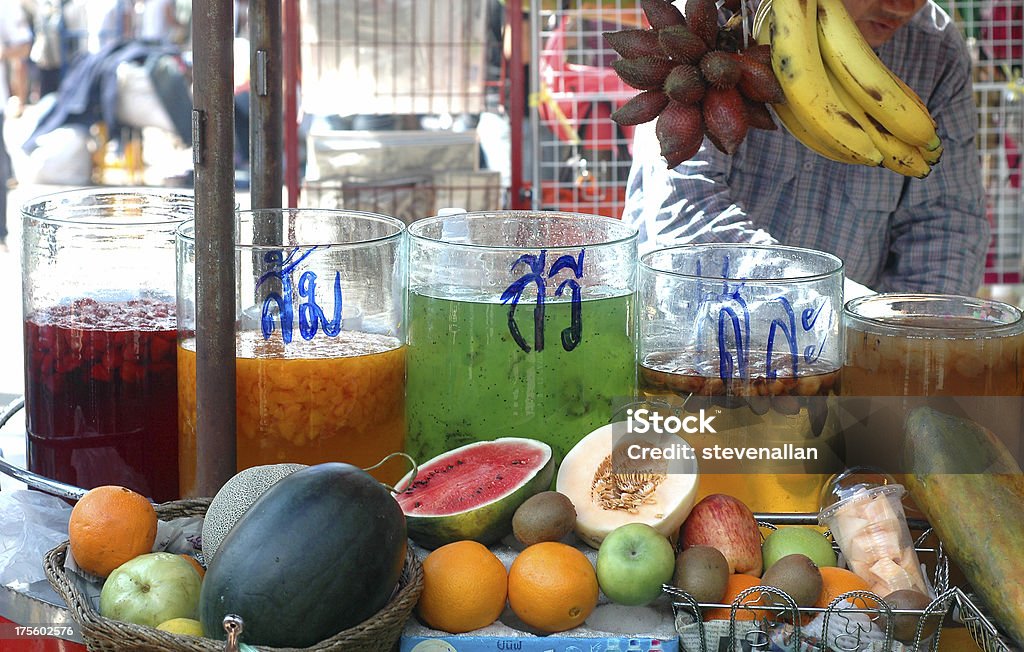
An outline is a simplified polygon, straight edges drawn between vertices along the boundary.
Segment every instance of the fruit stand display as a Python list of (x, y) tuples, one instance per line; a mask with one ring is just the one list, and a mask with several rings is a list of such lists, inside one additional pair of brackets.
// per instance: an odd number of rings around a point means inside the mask
[[(805, 650), (944, 650), (939, 625), (958, 613), (982, 650), (1014, 650), (986, 614), (997, 613), (1004, 627), (1014, 627), (1014, 611), (984, 612), (975, 597), (949, 583), (948, 549), (964, 561), (963, 545), (942, 546), (927, 522), (903, 518), (898, 484), (869, 489), (856, 472), (836, 477), (837, 496), (845, 496), (831, 511), (815, 514), (755, 514), (731, 495), (711, 494), (695, 502), (699, 472), (659, 474), (667, 469), (613, 473), (625, 445), (610, 446), (611, 424), (577, 443), (556, 474), (549, 447), (540, 441), (512, 438), (469, 444), (416, 467), (391, 491), (365, 472), (345, 464), (257, 466), (238, 473), (214, 498), (156, 505), (123, 487), (106, 486), (87, 491), (71, 511), (68, 539), (44, 556), (45, 571), (93, 650), (220, 650), (237, 631), (260, 650), (300, 647), (312, 650), (415, 648), (419, 644), (446, 642), (456, 650), (496, 649), (499, 640), (523, 650), (609, 649), (601, 646), (637, 644), (639, 650), (715, 650), (731, 641), (766, 647), (799, 640)], [(911, 427), (918, 441), (971, 431), (971, 426), (922, 410)], [(635, 504), (658, 505), (663, 498), (684, 508), (629, 512), (638, 490), (646, 496)], [(977, 447), (996, 457), (1006, 453), (977, 429)], [(995, 577), (988, 592), (1019, 590)], [(935, 478), (925, 470), (911, 484), (912, 489)], [(601, 477), (597, 492), (578, 491)]]
[[(483, 439), (410, 458), (410, 471), (391, 487), (367, 469), (336, 461), (308, 464), (260, 464), (241, 470), (212, 496), (156, 504), (128, 487), (112, 484), (62, 494), (75, 503), (67, 517), (67, 539), (46, 552), (42, 566), (91, 650), (456, 650), (490, 650), (670, 652), (748, 649), (933, 652), (941, 649), (946, 629), (960, 620), (981, 650), (1009, 650), (1024, 642), (1024, 574), (1018, 548), (1024, 540), (1024, 474), (1002, 440), (978, 423), (923, 407), (911, 412), (905, 422), (906, 473), (901, 479), (851, 468), (829, 478), (819, 514), (756, 514), (719, 479), (696, 463), (698, 446), (678, 437), (658, 438), (616, 420), (584, 434), (537, 432), (528, 437), (469, 433)], [(811, 149), (850, 164), (884, 164), (896, 173), (920, 177), (937, 162), (942, 150), (927, 108), (874, 58), (850, 23), (841, 2), (781, 0), (762, 3), (751, 42), (740, 32), (741, 3), (686, 0), (686, 16), (665, 0), (641, 0), (646, 24), (606, 35), (620, 80), (640, 93), (606, 117), (624, 128), (654, 120), (663, 155), (670, 167), (692, 156), (705, 136), (728, 155), (752, 128), (777, 128), (774, 117)], [(559, 345), (567, 353), (580, 343), (583, 249), (546, 269), (543, 254), (518, 258), (533, 271), (504, 291), (503, 302), (515, 295), (505, 324), (523, 352), (531, 350), (514, 319), (527, 282), (537, 284), (533, 347), (543, 349), (543, 277), (573, 271), (555, 295), (568, 288), (574, 299)], [(806, 411), (823, 384), (818, 375), (772, 374), (762, 389), (733, 397), (722, 374), (683, 392), (712, 406), (757, 411), (786, 406)], [(867, 84), (861, 74), (885, 81), (880, 102), (869, 103), (855, 88)], [(819, 32), (848, 48), (818, 51)], [(925, 519), (906, 518), (906, 493)], [(60, 515), (69, 507), (58, 500), (45, 509)], [(806, 331), (818, 312), (801, 314)], [(952, 573), (963, 573), (962, 587), (951, 584)], [(438, 332), (457, 328), (452, 318)], [(0, 416), (1, 427), (18, 408)]]
[[(353, 649), (387, 649), (396, 642), (423, 588), (422, 568), (416, 555), (408, 549), (401, 512), (384, 487), (364, 472), (348, 465), (327, 464), (303, 469), (275, 491), (280, 500), (264, 503), (277, 509), (248, 512), (249, 534), (260, 542), (244, 538), (246, 528), (229, 526), (232, 532), (219, 547), (217, 564), (200, 565), (199, 532), (205, 522), (210, 500), (177, 501), (152, 507), (140, 496), (122, 487), (106, 486), (89, 491), (72, 509), (69, 540), (48, 552), (43, 561), (48, 579), (68, 606), (90, 650), (223, 650), (227, 634), (235, 628), (243, 640), (259, 640), (267, 650), (275, 645), (316, 650)], [(267, 532), (310, 532), (313, 524), (336, 523), (346, 534), (338, 536), (302, 537), (308, 545), (296, 546), (291, 538), (269, 536)], [(228, 599), (246, 617), (227, 620), (202, 609)], [(338, 508), (353, 518), (367, 518), (374, 527), (342, 528), (347, 520)], [(238, 510), (222, 511), (221, 521), (239, 518)], [(353, 501), (336, 501), (331, 492), (343, 491)], [(305, 510), (294, 509), (314, 491), (317, 499), (304, 502)], [(295, 519), (300, 513), (310, 520), (304, 524)], [(106, 534), (101, 540), (91, 536), (100, 530)], [(146, 506), (123, 509), (127, 502)], [(288, 528), (280, 527), (281, 518), (288, 519)], [(158, 516), (162, 534), (157, 540)]]

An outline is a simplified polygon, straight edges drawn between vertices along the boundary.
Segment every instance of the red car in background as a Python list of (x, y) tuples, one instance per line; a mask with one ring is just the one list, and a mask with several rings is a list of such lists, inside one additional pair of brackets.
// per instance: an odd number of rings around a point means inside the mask
[(634, 127), (621, 127), (611, 120), (611, 113), (639, 92), (621, 81), (611, 65), (619, 56), (603, 39), (603, 32), (646, 26), (641, 20), (639, 10), (625, 11), (598, 8), (555, 15), (554, 29), (545, 33), (538, 59), (540, 89), (536, 102), (539, 118), (556, 140), (559, 165), (554, 181), (542, 175), (542, 204), (547, 207), (620, 217), (630, 161)]

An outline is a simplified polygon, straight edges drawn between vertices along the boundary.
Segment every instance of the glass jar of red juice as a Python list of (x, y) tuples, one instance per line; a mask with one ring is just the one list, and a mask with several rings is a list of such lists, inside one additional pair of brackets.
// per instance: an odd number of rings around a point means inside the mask
[(23, 296), (25, 351), (25, 389), (28, 467), (31, 472), (87, 489), (106, 484), (124, 485), (158, 502), (178, 498), (175, 268), (175, 228), (194, 214), (194, 197), (186, 192), (133, 189), (96, 188), (68, 191), (40, 197), (23, 206)]

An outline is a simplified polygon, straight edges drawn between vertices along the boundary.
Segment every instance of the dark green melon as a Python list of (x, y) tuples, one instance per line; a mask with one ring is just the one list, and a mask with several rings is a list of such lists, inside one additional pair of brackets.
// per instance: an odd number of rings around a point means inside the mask
[(405, 558), (407, 539), (404, 515), (388, 489), (363, 470), (345, 463), (326, 463), (295, 471), (266, 490), (238, 521), (221, 543), (204, 579), (200, 596), (200, 617), (206, 636), (224, 639), (222, 621), (226, 614), (238, 614), (244, 622), (242, 640), (248, 644), (278, 647), (309, 647), (365, 620), (386, 605), (399, 580)]
[(549, 489), (554, 476), (555, 466), (551, 448), (545, 443), (534, 439), (508, 437), (468, 444), (442, 454), (419, 466), (414, 477), (412, 471), (396, 485), (398, 503), (406, 516), (410, 538), (421, 546), (431, 549), (459, 540), (471, 539), (486, 545), (494, 544), (511, 531), (513, 515), (518, 507), (534, 494)]

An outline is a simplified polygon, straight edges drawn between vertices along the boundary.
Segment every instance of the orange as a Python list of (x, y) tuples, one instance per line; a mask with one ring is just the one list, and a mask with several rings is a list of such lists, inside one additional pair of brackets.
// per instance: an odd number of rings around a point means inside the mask
[[(733, 574), (728, 577), (726, 593), (721, 602), (723, 604), (730, 604), (745, 590), (760, 585), (760, 580), (756, 577), (744, 574)], [(730, 620), (730, 610), (726, 608), (712, 608), (704, 611), (704, 620)], [(761, 617), (760, 612), (743, 607), (736, 609), (736, 621), (752, 620)], [(759, 595), (755, 593), (744, 600), (744, 603), (754, 603), (759, 599)]]
[(509, 604), (514, 613), (527, 625), (541, 631), (549, 633), (564, 631), (578, 626), (589, 616), (597, 605), (599, 590), (595, 568), (588, 558), (579, 550), (567, 544), (556, 542), (542, 542), (526, 547), (516, 558), (509, 571)]
[(432, 628), (455, 634), (468, 632), (491, 624), (499, 617), (506, 603), (508, 576), (503, 563), (486, 547), (476, 541), (464, 540), (444, 545), (429, 553), (423, 563), (424, 587), (417, 606), (417, 612), (421, 620)]
[[(823, 581), (823, 590), (814, 606), (821, 608), (827, 608), (833, 599), (850, 591), (871, 591), (870, 585), (856, 574), (849, 570), (837, 567), (819, 567)], [(869, 606), (877, 606), (873, 604)]]
[(122, 486), (106, 485), (89, 490), (73, 507), (69, 522), (69, 541), (71, 553), (81, 569), (87, 572), (104, 578), (120, 565), (142, 554), (151, 552), (156, 536), (158, 518), (152, 505), (144, 496)]
[(195, 569), (199, 575), (201, 580), (204, 577), (206, 570), (196, 558), (188, 554), (181, 554), (181, 556), (187, 560)]

